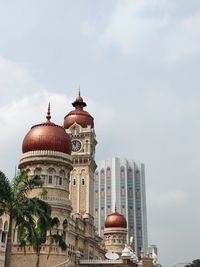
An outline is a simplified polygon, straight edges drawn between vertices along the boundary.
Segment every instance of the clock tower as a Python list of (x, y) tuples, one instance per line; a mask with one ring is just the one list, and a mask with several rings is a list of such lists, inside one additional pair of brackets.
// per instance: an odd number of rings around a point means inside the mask
[(66, 131), (70, 136), (72, 145), (72, 153), (73, 169), (71, 172), (70, 179), (71, 183), (70, 188), (70, 193), (72, 204), (73, 212), (83, 214), (81, 215), (88, 214), (94, 216), (94, 174), (96, 167), (95, 158), (95, 148), (97, 143), (96, 138), (94, 127), (94, 119), (88, 112), (83, 109), (86, 105), (81, 96), (80, 97), (80, 90), (79, 93), (75, 100), (72, 104), (75, 109), (70, 112), (65, 116), (64, 121), (64, 127)]

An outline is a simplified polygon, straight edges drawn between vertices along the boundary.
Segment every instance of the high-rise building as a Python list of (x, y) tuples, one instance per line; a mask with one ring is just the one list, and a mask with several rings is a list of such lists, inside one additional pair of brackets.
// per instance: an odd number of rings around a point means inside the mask
[(128, 226), (128, 238), (134, 237), (134, 246), (138, 256), (142, 250), (146, 254), (148, 247), (147, 226), (146, 196), (145, 187), (145, 171), (144, 164), (133, 160), (115, 158), (99, 162), (97, 165), (97, 169), (95, 173), (95, 224), (98, 230), (99, 235), (103, 238), (104, 230), (104, 224), (106, 217), (116, 209), (125, 216)]

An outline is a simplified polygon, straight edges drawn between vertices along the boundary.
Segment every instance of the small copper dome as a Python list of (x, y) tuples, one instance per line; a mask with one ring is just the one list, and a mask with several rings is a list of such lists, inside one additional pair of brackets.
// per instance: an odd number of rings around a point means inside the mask
[(75, 102), (83, 102), (83, 98), (80, 96), (80, 92), (79, 90), (79, 95), (76, 97)]
[(127, 223), (125, 217), (121, 214), (116, 211), (113, 213), (108, 215), (105, 222), (105, 228), (127, 228)]
[(86, 106), (86, 104), (83, 100), (83, 99), (80, 95), (80, 91), (79, 89), (79, 93), (75, 100), (72, 104), (75, 109), (68, 113), (64, 118), (64, 128), (67, 129), (76, 122), (76, 123), (80, 125), (84, 128), (88, 127), (86, 126), (92, 126), (90, 127), (94, 128), (94, 120), (92, 116), (87, 112), (82, 109)]
[(47, 117), (47, 121), (43, 123), (32, 126), (32, 127), (25, 137), (23, 141), (22, 148), (22, 152), (25, 153), (30, 151), (45, 150), (51, 151), (62, 152), (67, 154), (71, 154), (71, 143), (69, 135), (66, 133), (64, 128), (51, 122), (50, 119), (51, 119), (50, 112), (50, 105), (49, 105), (47, 114), (46, 119)]

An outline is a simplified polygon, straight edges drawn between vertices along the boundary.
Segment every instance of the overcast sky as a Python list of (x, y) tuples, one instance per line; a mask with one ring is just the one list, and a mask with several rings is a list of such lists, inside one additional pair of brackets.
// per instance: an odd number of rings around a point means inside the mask
[(64, 116), (72, 109), (71, 103), (74, 99), (80, 85), (81, 93), (88, 105), (87, 110), (94, 116), (96, 132), (98, 141), (96, 159), (101, 160), (116, 156), (139, 160), (145, 163), (146, 171), (146, 181), (149, 243), (157, 244), (160, 263), (165, 267), (172, 267), (177, 262), (188, 262), (200, 257), (199, 241), (200, 237), (200, 162), (200, 30), (200, 0), (194, 0), (84, 0), (62, 0), (58, 1), (48, 0), (10, 0), (6, 1), (0, 0), (0, 121), (1, 125), (0, 144), (0, 168), (12, 179), (21, 154), (21, 146), (24, 136), (33, 124), (45, 121), (47, 106), (50, 100), (52, 109), (52, 121), (62, 125)]

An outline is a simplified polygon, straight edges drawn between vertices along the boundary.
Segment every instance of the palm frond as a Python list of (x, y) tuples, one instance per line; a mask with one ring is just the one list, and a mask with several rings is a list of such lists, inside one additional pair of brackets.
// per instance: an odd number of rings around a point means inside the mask
[(0, 172), (0, 202), (1, 204), (5, 203), (4, 204), (8, 201), (10, 201), (12, 195), (12, 191), (9, 179), (6, 176), (1, 170)]
[(13, 183), (13, 191), (16, 197), (17, 196), (19, 198), (23, 198), (27, 197), (27, 196), (30, 192), (32, 190), (36, 187), (42, 187), (43, 183), (43, 181), (40, 176), (36, 175), (31, 177), (29, 177), (26, 171), (22, 171), (19, 175), (14, 178)]
[(62, 250), (66, 250), (67, 249), (67, 245), (66, 245), (65, 241), (64, 241), (62, 236), (58, 234), (53, 234), (55, 235), (52, 235), (53, 240), (59, 245), (59, 248), (60, 246)]
[[(28, 194), (36, 187), (42, 187), (43, 183), (42, 179), (38, 176), (29, 177), (25, 171), (23, 171), (17, 176), (13, 180), (11, 184), (4, 173), (0, 171), (0, 216), (6, 211), (15, 222), (15, 228), (17, 228), (20, 234), (19, 237), (19, 244), (23, 247), (25, 253), (25, 248), (28, 242), (32, 246), (38, 256), (40, 252), (42, 244), (46, 242), (47, 233), (51, 228), (51, 209), (48, 203), (36, 197), (32, 198), (28, 198)], [(10, 255), (10, 250), (7, 254), (8, 258)], [(45, 191), (42, 193), (45, 195)]]
[(38, 197), (34, 197), (32, 198), (26, 198), (25, 203), (25, 205), (29, 212), (31, 211), (32, 215), (33, 215), (49, 223), (51, 220), (51, 209), (50, 205), (42, 200), (37, 198)]

